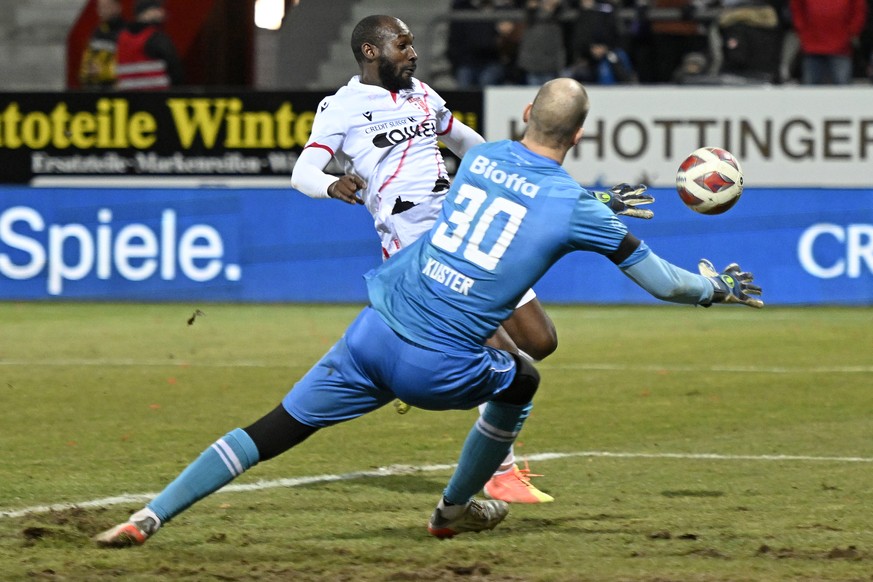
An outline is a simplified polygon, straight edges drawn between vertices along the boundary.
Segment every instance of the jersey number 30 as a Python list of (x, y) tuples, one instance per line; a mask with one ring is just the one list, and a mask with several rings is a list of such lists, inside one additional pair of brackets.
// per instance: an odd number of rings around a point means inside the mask
[[(489, 271), (493, 271), (516, 234), (527, 211), (526, 207), (505, 198), (497, 197), (487, 206), (477, 220), (472, 222), (487, 199), (486, 191), (467, 184), (462, 184), (453, 202), (463, 208), (453, 211), (446, 221), (452, 225), (445, 223), (440, 224), (432, 238), (433, 245), (455, 254), (464, 243), (463, 257), (480, 267)], [(480, 246), (494, 223), (495, 218), (502, 214), (506, 215), (506, 219), (501, 221), (504, 225), (495, 242), (488, 251), (481, 250)]]

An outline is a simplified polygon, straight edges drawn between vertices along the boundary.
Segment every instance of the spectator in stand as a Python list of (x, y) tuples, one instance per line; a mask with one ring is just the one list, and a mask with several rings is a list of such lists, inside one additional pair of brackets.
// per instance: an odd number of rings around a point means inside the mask
[[(708, 46), (707, 29), (695, 15), (695, 2), (691, 0), (652, 0), (642, 3), (651, 5), (652, 11), (649, 26), (651, 33), (651, 47), (645, 63), (637, 63), (637, 70), (652, 76), (646, 80), (657, 83), (669, 82), (674, 72), (680, 67), (683, 57), (690, 52), (707, 52)], [(674, 11), (677, 15), (664, 17), (656, 13)]]
[(860, 61), (861, 74), (870, 81), (873, 81), (873, 15), (873, 0), (867, 0), (867, 23), (864, 30), (861, 34), (858, 48), (861, 56)]
[[(452, 13), (462, 18), (450, 21), (447, 57), (452, 66), (453, 73), (459, 89), (478, 89), (486, 86), (503, 84), (509, 74), (509, 68), (514, 58), (513, 44), (517, 45), (517, 40), (513, 42), (516, 25), (510, 20), (501, 20), (497, 18), (497, 12), (515, 7), (512, 0), (453, 0)], [(469, 18), (477, 12), (482, 18)]]
[(112, 89), (115, 83), (116, 52), (118, 35), (125, 26), (125, 22), (123, 18), (121, 0), (97, 0), (96, 7), (99, 23), (94, 31), (82, 56), (79, 77), (80, 84), (82, 88), (94, 90), (103, 90)]
[(637, 79), (629, 56), (621, 45), (615, 9), (613, 4), (596, 0), (579, 0), (577, 16), (571, 27), (571, 38), (569, 43), (571, 58), (570, 64), (564, 72), (564, 76), (571, 77), (584, 84), (598, 84), (605, 85), (635, 83)]
[(184, 83), (183, 67), (173, 42), (162, 30), (162, 25), (166, 17), (166, 11), (161, 0), (137, 0), (135, 7), (136, 20), (118, 35), (116, 76), (116, 89), (124, 91), (151, 91), (164, 90)]
[[(498, 34), (498, 43), (500, 55), (505, 68), (504, 84), (515, 85), (523, 84), (525, 80), (525, 72), (518, 66), (518, 56), (521, 42), (525, 28), (525, 22), (513, 19), (499, 20), (497, 24)], [(520, 7), (515, 0), (497, 0), (506, 9), (516, 9)]]
[(525, 27), (519, 48), (518, 65), (525, 72), (527, 85), (538, 86), (558, 77), (566, 66), (566, 54), (563, 27), (560, 19), (564, 0), (527, 0), (525, 7), (526, 12)]
[(852, 82), (853, 54), (853, 45), (863, 30), (866, 21), (867, 9), (866, 0), (792, 0), (790, 4), (794, 25), (799, 38), (802, 57), (802, 83), (808, 85), (820, 85), (824, 84), (845, 85)]
[(672, 83), (680, 85), (718, 85), (722, 83), (718, 77), (709, 74), (710, 67), (709, 62), (705, 54), (697, 52), (691, 52), (684, 56), (681, 64), (673, 74), (671, 78)]
[(780, 83), (780, 67), (783, 37), (777, 10), (766, 0), (724, 0), (722, 9), (710, 27), (711, 74), (720, 76), (724, 84), (769, 83)]

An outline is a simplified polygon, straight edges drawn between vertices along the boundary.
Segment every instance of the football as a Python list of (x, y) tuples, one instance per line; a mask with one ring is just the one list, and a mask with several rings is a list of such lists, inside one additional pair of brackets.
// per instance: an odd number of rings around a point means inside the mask
[(742, 193), (744, 184), (742, 170), (738, 160), (729, 152), (724, 149), (716, 147), (704, 147), (694, 151), (681, 163), (676, 177), (677, 191), (684, 204), (698, 213), (712, 215), (724, 213), (735, 205)]

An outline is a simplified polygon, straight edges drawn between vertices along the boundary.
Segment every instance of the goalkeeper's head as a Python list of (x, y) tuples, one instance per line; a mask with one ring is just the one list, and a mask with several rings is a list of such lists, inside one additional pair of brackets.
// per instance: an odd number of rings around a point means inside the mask
[(527, 124), (523, 140), (524, 143), (533, 142), (548, 149), (569, 151), (581, 138), (582, 127), (590, 108), (587, 92), (582, 84), (572, 78), (558, 78), (545, 83), (538, 92), (534, 100), (524, 111), (524, 120)]

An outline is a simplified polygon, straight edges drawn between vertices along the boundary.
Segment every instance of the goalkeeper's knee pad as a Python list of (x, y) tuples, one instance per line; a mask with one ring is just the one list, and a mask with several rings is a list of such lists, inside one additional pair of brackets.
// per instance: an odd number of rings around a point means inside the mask
[(517, 368), (515, 377), (510, 385), (494, 397), (493, 401), (516, 405), (522, 405), (531, 402), (538, 388), (540, 381), (540, 375), (532, 363), (521, 357), (513, 355), (516, 362)]

